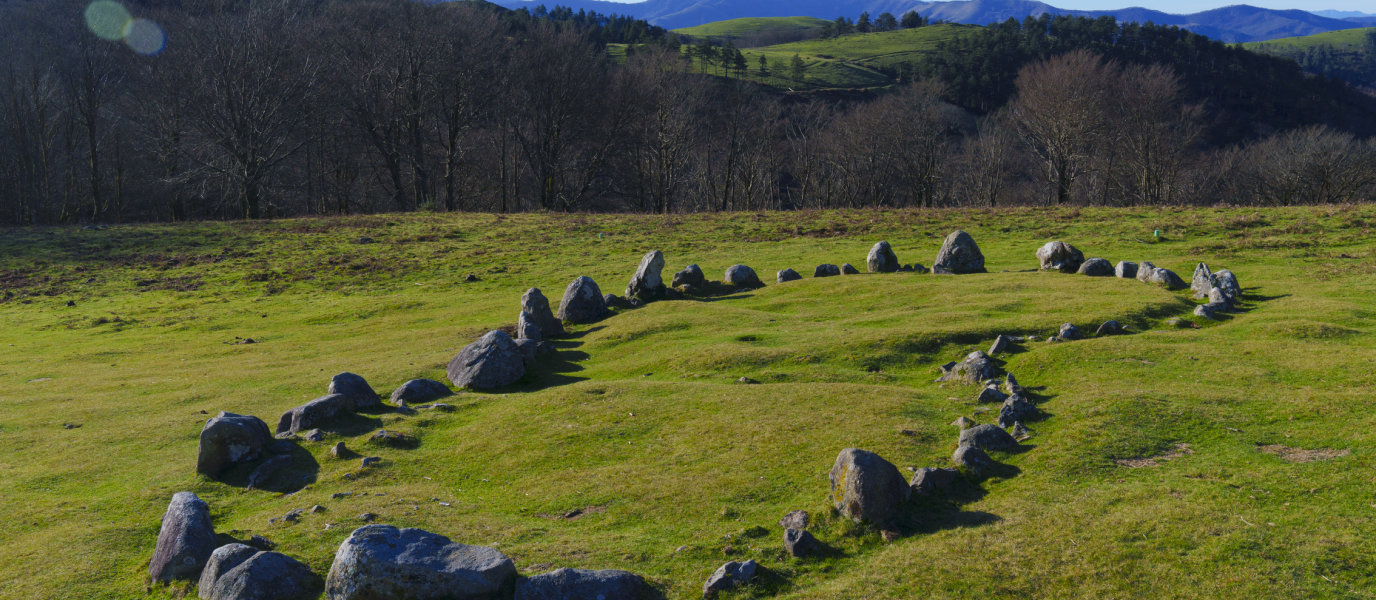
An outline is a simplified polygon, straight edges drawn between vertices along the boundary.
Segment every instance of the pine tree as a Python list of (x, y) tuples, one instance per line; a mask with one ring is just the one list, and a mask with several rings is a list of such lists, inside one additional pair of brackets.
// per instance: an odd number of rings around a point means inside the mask
[(901, 26), (906, 29), (909, 29), (921, 27), (926, 23), (923, 17), (915, 11), (909, 11), (902, 16)]
[(872, 26), (869, 13), (867, 11), (862, 13), (856, 23), (856, 30), (860, 33), (868, 33), (872, 31)]
[(759, 71), (761, 75), (768, 75), (769, 73), (768, 63), (767, 59), (765, 55), (761, 54), (759, 58)]
[(875, 22), (875, 30), (884, 32), (892, 31), (898, 28), (898, 22), (892, 13), (886, 12), (878, 17)]
[(795, 53), (791, 60), (791, 78), (797, 81), (803, 81), (805, 78), (804, 67), (805, 69), (805, 63), (798, 54)]

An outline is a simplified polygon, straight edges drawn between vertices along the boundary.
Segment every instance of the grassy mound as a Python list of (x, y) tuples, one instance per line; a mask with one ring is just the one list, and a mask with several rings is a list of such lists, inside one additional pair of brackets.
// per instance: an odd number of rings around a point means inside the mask
[[(191, 490), (210, 503), (217, 530), (241, 539), (261, 534), (323, 575), (341, 541), (371, 512), (383, 523), (426, 528), (465, 543), (496, 545), (527, 575), (559, 567), (618, 568), (642, 574), (664, 598), (699, 598), (702, 581), (725, 560), (758, 559), (766, 571), (755, 585), (724, 598), (1102, 597), (1361, 597), (1376, 585), (1369, 476), (1375, 263), (1370, 228), (1376, 208), (851, 211), (674, 216), (398, 215), (262, 222), (24, 229), (0, 231), (0, 506), (9, 517), (0, 532), (0, 596), (18, 598), (166, 598), (179, 590), (146, 587), (145, 576), (162, 512), (173, 492)], [(443, 398), (453, 410), (381, 411), (339, 421), (322, 442), (301, 442), (289, 481), (251, 491), (194, 474), (196, 441), (204, 420), (221, 410), (258, 415), (272, 424), (283, 411), (322, 394), (333, 373), (361, 374), (383, 395), (412, 377), (443, 380), (446, 361), (485, 331), (515, 323), (521, 292), (534, 285), (556, 302), (569, 280), (587, 274), (618, 295), (645, 251), (663, 249), (671, 272), (696, 262), (714, 279), (735, 262), (752, 265), (768, 283), (777, 269), (862, 261), (873, 242), (888, 239), (903, 262), (930, 263), (943, 237), (956, 227), (972, 233), (987, 257), (988, 274), (947, 277), (906, 273), (810, 279), (709, 299), (659, 302), (571, 330), (554, 353), (511, 389)], [(840, 449), (861, 446), (903, 468), (949, 465), (959, 415), (990, 423), (998, 408), (976, 406), (973, 388), (934, 383), (935, 366), (988, 346), (996, 333), (1050, 335), (1064, 321), (1091, 332), (1107, 318), (1130, 325), (1133, 334), (1058, 344), (1024, 343), (994, 358), (1031, 390), (1045, 415), (1021, 452), (994, 454), (1006, 468), (910, 503), (901, 540), (884, 542), (876, 529), (831, 516), (826, 475)], [(1072, 242), (1089, 256), (1152, 262), (1188, 278), (1198, 260), (1236, 272), (1244, 289), (1242, 311), (1195, 329), (1165, 325), (1196, 306), (1188, 295), (1124, 280), (1036, 272), (1035, 249), (1052, 238)], [(827, 552), (801, 561), (784, 556), (778, 519), (792, 509), (808, 510)], [(338, 442), (383, 462), (366, 468), (327, 453)], [(317, 503), (327, 509), (283, 525), (268, 520)], [(370, 443), (378, 429), (403, 433), (408, 444)]]
[(754, 18), (740, 18), (714, 22), (692, 27), (672, 30), (676, 33), (698, 37), (721, 37), (725, 36), (736, 37), (764, 32), (769, 30), (784, 31), (806, 31), (820, 28), (827, 25), (829, 21), (812, 17), (758, 17)]

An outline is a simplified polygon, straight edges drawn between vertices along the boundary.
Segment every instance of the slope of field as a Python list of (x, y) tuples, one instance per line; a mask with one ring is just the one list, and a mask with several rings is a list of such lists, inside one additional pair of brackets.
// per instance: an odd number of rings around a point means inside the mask
[(727, 36), (736, 37), (763, 32), (768, 30), (789, 31), (818, 29), (830, 22), (825, 20), (811, 17), (762, 17), (760, 18), (741, 18), (715, 22), (693, 27), (672, 30), (676, 33), (698, 37), (720, 37)]
[(944, 24), (911, 29), (850, 35), (822, 40), (811, 40), (768, 47), (759, 50), (790, 55), (796, 53), (807, 56), (868, 67), (885, 67), (907, 62), (919, 62), (924, 54), (934, 51), (940, 42), (951, 40), (962, 33), (978, 26)]
[[(164, 598), (195, 590), (145, 586), (147, 565), (169, 497), (187, 489), (209, 502), (216, 529), (240, 539), (261, 534), (323, 575), (361, 514), (501, 549), (528, 575), (562, 567), (626, 569), (643, 575), (653, 588), (646, 598), (700, 599), (702, 581), (726, 560), (754, 559), (764, 568), (756, 583), (720, 598), (1359, 598), (1376, 588), (1376, 512), (1369, 487), (1376, 443), (1370, 420), (1376, 351), (1376, 259), (1371, 206), (1305, 209), (1233, 209), (855, 211), (646, 216), (416, 214), (252, 222), (0, 230), (0, 561), (0, 598)], [(211, 480), (194, 473), (198, 432), (207, 418), (224, 409), (267, 419), (324, 393), (332, 374), (361, 373), (383, 396), (412, 377), (443, 380), (446, 362), (483, 332), (515, 322), (522, 292), (538, 286), (556, 303), (568, 281), (585, 274), (618, 295), (643, 254), (653, 248), (666, 252), (668, 274), (693, 262), (717, 279), (729, 264), (748, 263), (770, 284), (766, 288), (697, 300), (661, 301), (577, 327), (516, 386), (493, 393), (459, 392), (452, 412), (384, 410), (336, 421), (323, 442), (302, 441), (277, 493)], [(1089, 334), (1107, 318), (1130, 325), (1131, 334), (1055, 344), (1025, 342), (994, 358), (1032, 392), (1046, 418), (1028, 424), (1035, 435), (1015, 452), (993, 454), (1003, 466), (907, 504), (896, 542), (832, 514), (826, 475), (840, 449), (861, 446), (902, 468), (949, 465), (962, 415), (987, 424), (998, 407), (976, 405), (974, 387), (933, 383), (937, 366), (988, 346), (996, 334), (1049, 336), (1067, 321)], [(1152, 261), (1187, 278), (1198, 260), (1236, 272), (1245, 290), (1240, 312), (1211, 323), (1191, 317), (1191, 297), (1129, 280), (1038, 272), (1034, 251), (1055, 238), (1076, 244), (1087, 256)], [(973, 234), (985, 254), (988, 273), (950, 277), (897, 272), (773, 283), (776, 269), (863, 262), (870, 245), (888, 239), (902, 261), (930, 264), (944, 236), (957, 227)], [(776, 521), (794, 508), (808, 510), (826, 551), (815, 558), (789, 559)], [(339, 441), (382, 463), (365, 469), (327, 453)], [(368, 440), (378, 428), (410, 434), (417, 443), (393, 449)], [(298, 523), (269, 525), (269, 519), (319, 504)], [(1200, 328), (1172, 327), (1176, 316)]]
[(1256, 51), (1262, 51), (1273, 48), (1302, 49), (1321, 46), (1331, 46), (1337, 48), (1345, 46), (1360, 47), (1365, 45), (1368, 33), (1376, 32), (1376, 26), (1366, 28), (1341, 30), (1300, 37), (1294, 37), (1258, 42), (1248, 42), (1239, 45), (1245, 48)]

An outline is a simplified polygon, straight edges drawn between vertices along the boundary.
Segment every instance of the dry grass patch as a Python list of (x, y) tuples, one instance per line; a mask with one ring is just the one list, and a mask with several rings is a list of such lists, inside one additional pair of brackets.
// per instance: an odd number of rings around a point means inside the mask
[(1351, 450), (1344, 449), (1340, 450), (1327, 448), (1308, 449), (1291, 447), (1278, 444), (1270, 444), (1257, 447), (1261, 452), (1277, 456), (1288, 462), (1297, 463), (1306, 463), (1337, 458), (1349, 455)]
[(1116, 459), (1114, 462), (1119, 466), (1131, 468), (1138, 468), (1159, 466), (1165, 461), (1193, 454), (1194, 452), (1187, 443), (1177, 443), (1172, 450), (1156, 456), (1139, 458), (1125, 459)]

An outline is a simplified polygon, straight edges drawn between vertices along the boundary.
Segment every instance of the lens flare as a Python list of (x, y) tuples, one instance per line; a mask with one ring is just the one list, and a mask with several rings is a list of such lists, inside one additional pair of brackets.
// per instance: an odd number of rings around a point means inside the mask
[(126, 44), (134, 51), (143, 55), (155, 55), (165, 47), (166, 37), (161, 28), (154, 22), (144, 19), (131, 19), (124, 28), (123, 37)]
[(96, 0), (87, 7), (84, 13), (86, 23), (91, 32), (105, 40), (114, 41), (121, 40), (125, 35), (125, 29), (132, 19), (131, 14), (120, 3), (110, 0)]

